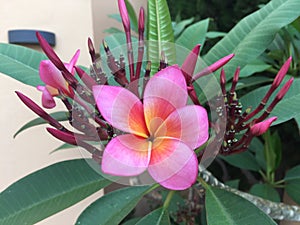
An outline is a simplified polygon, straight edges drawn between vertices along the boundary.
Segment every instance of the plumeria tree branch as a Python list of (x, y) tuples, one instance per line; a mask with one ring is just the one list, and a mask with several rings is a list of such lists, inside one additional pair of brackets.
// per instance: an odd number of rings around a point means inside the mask
[[(298, 206), (285, 204), (283, 203), (278, 203), (268, 200), (262, 198), (254, 195), (252, 195), (230, 187), (221, 182), (215, 177), (210, 172), (200, 165), (199, 168), (199, 176), (207, 183), (212, 186), (218, 187), (231, 192), (242, 197), (251, 202), (256, 206), (261, 209), (264, 213), (275, 219), (281, 220), (300, 221), (300, 207)], [(200, 184), (197, 184), (196, 187), (200, 187)]]

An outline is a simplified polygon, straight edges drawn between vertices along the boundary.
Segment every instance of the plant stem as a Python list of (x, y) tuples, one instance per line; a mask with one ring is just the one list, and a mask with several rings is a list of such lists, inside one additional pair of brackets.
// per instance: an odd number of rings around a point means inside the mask
[(166, 209), (168, 208), (172, 198), (175, 192), (176, 191), (173, 190), (169, 191), (169, 192), (163, 205), (163, 208)]

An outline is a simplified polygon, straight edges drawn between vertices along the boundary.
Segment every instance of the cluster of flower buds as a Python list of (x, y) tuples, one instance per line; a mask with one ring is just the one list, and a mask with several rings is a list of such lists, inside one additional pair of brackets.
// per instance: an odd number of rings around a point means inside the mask
[[(145, 46), (144, 39), (144, 9), (140, 8), (138, 28), (138, 52), (136, 62), (134, 58), (131, 35), (130, 21), (124, 0), (118, 0), (119, 8), (125, 32), (127, 44), (127, 49), (128, 65), (125, 64), (124, 56), (120, 55), (118, 60), (115, 58), (106, 42), (103, 40), (103, 46), (106, 53), (106, 62), (98, 62), (102, 60), (96, 52), (91, 39), (88, 39), (88, 47), (92, 63), (92, 68), (89, 74), (79, 67), (75, 65), (80, 52), (78, 50), (69, 64), (63, 63), (46, 41), (38, 32), (37, 37), (42, 48), (49, 60), (41, 62), (40, 69), (41, 78), (47, 86), (37, 88), (43, 92), (42, 104), (46, 108), (52, 108), (56, 105), (52, 97), (56, 96), (60, 98), (67, 109), (69, 114), (69, 122), (74, 129), (72, 131), (54, 118), (29, 98), (21, 93), (16, 92), (20, 99), (34, 112), (50, 124), (54, 128), (49, 128), (46, 130), (58, 139), (70, 144), (80, 146), (90, 152), (95, 159), (101, 160), (103, 150), (88, 143), (103, 140), (110, 140), (114, 137), (117, 130), (107, 123), (95, 106), (96, 104), (92, 92), (93, 85), (109, 85), (107, 73), (102, 69), (101, 64), (106, 63), (116, 82), (121, 86), (127, 88), (139, 97), (138, 86), (133, 81), (140, 79), (141, 73), (144, 80), (144, 88), (149, 78), (150, 74), (151, 62), (148, 62), (146, 68), (142, 72), (142, 64)], [(265, 120), (271, 111), (288, 90), (293, 80), (289, 80), (279, 92), (273, 101), (262, 115), (255, 119), (253, 119), (265, 106), (271, 95), (280, 84), (288, 69), (291, 59), (289, 59), (279, 72), (270, 89), (258, 107), (251, 114), (247, 109), (243, 114), (241, 105), (238, 100), (235, 90), (236, 85), (238, 81), (239, 69), (235, 73), (230, 91), (227, 93), (225, 87), (226, 80), (224, 71), (221, 72), (221, 87), (225, 103), (226, 112), (223, 113), (227, 120), (224, 142), (220, 150), (220, 154), (229, 154), (246, 150), (252, 138), (261, 134), (267, 130), (276, 118), (272, 118)], [(187, 57), (182, 66), (181, 69), (186, 81), (189, 96), (195, 105), (200, 105), (198, 98), (193, 85), (194, 81), (201, 77), (209, 74), (223, 67), (234, 55), (232, 54), (228, 55), (209, 66), (198, 73), (194, 74), (195, 69), (200, 50), (200, 45), (197, 45)], [(158, 71), (162, 70), (168, 66), (167, 59), (162, 51)], [(246, 131), (243, 137), (239, 140), (236, 139), (236, 134), (245, 130)], [(129, 68), (129, 75), (126, 74), (126, 66)], [(76, 72), (80, 80), (73, 76)]]
[[(266, 106), (271, 96), (281, 83), (289, 68), (292, 58), (290, 57), (281, 68), (277, 74), (271, 86), (268, 91), (262, 99), (259, 105), (252, 112), (250, 107), (243, 112), (242, 109), (242, 105), (237, 97), (236, 88), (238, 82), (240, 70), (239, 68), (236, 69), (230, 90), (227, 92), (225, 87), (226, 79), (224, 70), (221, 71), (220, 78), (220, 82), (225, 105), (225, 112), (220, 112), (220, 117), (226, 117), (226, 131), (223, 137), (223, 143), (219, 153), (225, 155), (242, 152), (248, 149), (250, 143), (255, 136), (259, 136), (266, 132), (277, 118), (278, 117), (273, 117), (267, 118), (276, 105), (280, 102), (289, 89), (294, 79), (290, 78), (283, 86), (269, 105), (270, 106)], [(237, 136), (243, 133), (242, 137), (238, 140)]]

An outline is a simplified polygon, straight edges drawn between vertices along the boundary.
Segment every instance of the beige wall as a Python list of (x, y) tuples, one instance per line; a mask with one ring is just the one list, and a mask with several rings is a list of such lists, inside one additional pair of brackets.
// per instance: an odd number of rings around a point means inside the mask
[[(107, 15), (119, 13), (117, 6), (117, 0), (110, 1), (100, 0), (92, 0), (93, 14), (93, 19), (94, 23), (93, 25), (94, 35), (95, 45), (99, 47), (97, 47), (98, 50), (101, 43), (104, 38), (110, 34), (104, 32), (104, 30), (111, 27), (115, 27), (120, 29), (123, 30), (123, 28), (122, 24), (108, 17)], [(146, 9), (147, 4), (147, 0), (130, 0), (138, 16), (140, 7), (144, 7)]]
[[(12, 135), (25, 123), (36, 116), (20, 102), (13, 91), (18, 90), (31, 97), (37, 102), (40, 103), (41, 93), (35, 90), (35, 88), (29, 87), (7, 77), (0, 75), (0, 128), (1, 146), (0, 151), (1, 155), (0, 160), (0, 191), (4, 190), (10, 184), (29, 173), (58, 161), (82, 157), (77, 150), (67, 150), (50, 155), (48, 154), (62, 143), (53, 138), (45, 131), (44, 127), (37, 127), (20, 134), (15, 140)], [(77, 48), (81, 48), (80, 64), (89, 65), (89, 60), (87, 48), (87, 37), (93, 37), (91, 5), (91, 0), (42, 0), (44, 1), (36, 0), (25, 1), (19, 0), (0, 0), (0, 42), (7, 43), (7, 31), (11, 29), (38, 29), (50, 31), (55, 33), (57, 43), (55, 50), (62, 59), (66, 61), (73, 55)], [(84, 202), (61, 213), (53, 216), (39, 223), (40, 225), (61, 224), (68, 225), (74, 224), (76, 217), (85, 206), (95, 199), (95, 196), (84, 201)]]

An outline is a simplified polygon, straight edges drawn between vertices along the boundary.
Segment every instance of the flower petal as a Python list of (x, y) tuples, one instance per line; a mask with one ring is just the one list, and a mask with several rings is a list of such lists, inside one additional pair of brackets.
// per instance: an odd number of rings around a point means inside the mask
[(74, 67), (77, 62), (78, 59), (80, 54), (80, 50), (77, 50), (72, 58), (69, 63), (66, 63), (64, 64), (67, 69), (70, 73), (74, 74)]
[(170, 114), (154, 135), (156, 137), (166, 137), (175, 138), (185, 143), (189, 148), (194, 149), (200, 146), (206, 142), (208, 138), (209, 134), (208, 129), (209, 129), (208, 124), (208, 118), (206, 110), (202, 106), (189, 105), (176, 110)]
[(125, 132), (131, 133), (147, 138), (148, 134), (144, 119), (143, 106), (140, 100), (131, 92), (124, 88), (115, 86), (102, 85), (98, 85), (93, 87), (93, 92), (96, 103), (99, 110), (102, 115), (112, 126)]
[(190, 187), (196, 180), (197, 175), (198, 171), (198, 163), (197, 158), (194, 152), (186, 145), (184, 143), (174, 139), (155, 139), (151, 153), (151, 158), (148, 170), (149, 173), (153, 178), (155, 180), (163, 186), (169, 189), (178, 190), (183, 190)]
[(46, 108), (50, 109), (55, 107), (56, 105), (55, 101), (53, 97), (54, 93), (55, 90), (53, 88), (53, 95), (51, 94), (45, 86), (38, 86), (37, 89), (41, 91), (42, 91), (42, 105), (45, 109)]
[(147, 139), (143, 138), (130, 134), (125, 134), (112, 139), (105, 148), (102, 160), (102, 168), (103, 172), (111, 175), (122, 176), (133, 176), (138, 175), (145, 171), (148, 166), (150, 159), (150, 153), (151, 143)]
[(188, 96), (187, 91), (187, 87), (185, 79), (179, 67), (177, 66), (171, 66), (162, 70), (152, 77), (148, 82), (145, 89), (144, 96), (144, 110), (146, 123), (148, 128), (151, 133), (155, 132), (158, 127), (161, 123), (157, 123), (156, 120), (153, 124), (153, 120), (157, 118), (162, 121), (163, 121), (167, 118), (169, 114), (177, 108), (180, 108), (186, 105)]
[(58, 70), (50, 60), (42, 60), (39, 67), (39, 72), (41, 80), (46, 84), (58, 89), (60, 89), (65, 92), (68, 93), (69, 91), (67, 83), (60, 71)]

